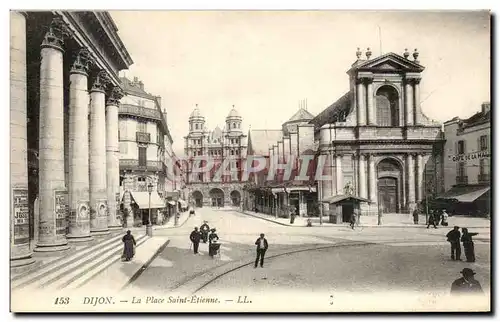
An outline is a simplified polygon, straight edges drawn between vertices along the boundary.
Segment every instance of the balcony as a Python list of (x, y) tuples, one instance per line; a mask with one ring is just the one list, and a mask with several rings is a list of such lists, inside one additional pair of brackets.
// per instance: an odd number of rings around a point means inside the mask
[(468, 184), (468, 176), (457, 176), (456, 179), (456, 184), (459, 185), (464, 185)]
[(147, 166), (139, 165), (139, 161), (136, 159), (120, 159), (120, 163), (119, 164), (120, 170), (128, 170), (143, 171), (160, 172), (163, 170), (163, 166), (162, 162), (158, 161), (147, 161)]
[(162, 116), (160, 112), (159, 111), (155, 109), (151, 109), (143, 107), (126, 104), (121, 104), (119, 108), (119, 114), (124, 115), (129, 115), (146, 118), (147, 119), (162, 120)]
[(150, 143), (151, 141), (151, 137), (150, 133), (142, 132), (136, 132), (136, 141), (142, 143)]
[(491, 175), (489, 174), (482, 173), (484, 174), (479, 174), (478, 177), (478, 182), (479, 184), (483, 184), (490, 183), (490, 181)]

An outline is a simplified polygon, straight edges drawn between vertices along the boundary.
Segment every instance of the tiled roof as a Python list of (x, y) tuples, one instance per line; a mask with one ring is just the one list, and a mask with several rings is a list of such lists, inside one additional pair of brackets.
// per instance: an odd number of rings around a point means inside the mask
[(463, 128), (471, 127), (477, 125), (487, 122), (490, 122), (491, 116), (491, 115), (490, 111), (485, 112), (487, 113), (479, 112), (475, 114), (469, 118), (462, 121), (463, 123)]
[(318, 128), (326, 124), (331, 123), (334, 121), (340, 111), (345, 108), (349, 107), (351, 101), (351, 97), (354, 93), (350, 91), (346, 93), (335, 102), (329, 106), (319, 114), (308, 123), (313, 124)]
[(278, 141), (282, 139), (283, 135), (282, 130), (271, 130), (250, 130), (249, 133), (248, 144), (248, 148), (249, 154), (258, 155), (266, 155), (269, 153), (269, 149), (272, 145), (276, 145)]
[(286, 122), (292, 122), (296, 121), (309, 120), (313, 119), (315, 116), (303, 108), (301, 108)]
[(136, 94), (143, 97), (147, 97), (153, 99), (156, 97), (137, 86), (134, 86), (134, 84), (132, 81), (125, 77), (121, 77), (120, 80), (123, 86), (124, 92), (132, 94)]

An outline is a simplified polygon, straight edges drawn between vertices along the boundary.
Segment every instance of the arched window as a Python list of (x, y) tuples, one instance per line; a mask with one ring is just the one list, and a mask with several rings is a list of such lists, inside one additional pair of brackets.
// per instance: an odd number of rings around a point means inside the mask
[(383, 86), (378, 89), (376, 96), (376, 107), (377, 125), (382, 126), (399, 126), (399, 99), (397, 91), (391, 86)]
[(236, 123), (233, 122), (233, 128), (232, 126), (233, 129), (236, 128)]
[(196, 125), (195, 123), (195, 128), (198, 129), (199, 128), (197, 123)]

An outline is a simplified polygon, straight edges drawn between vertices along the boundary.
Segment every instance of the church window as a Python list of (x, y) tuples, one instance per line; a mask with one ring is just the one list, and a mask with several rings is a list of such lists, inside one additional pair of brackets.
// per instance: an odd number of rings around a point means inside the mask
[(377, 125), (382, 126), (399, 126), (399, 99), (397, 91), (391, 86), (384, 85), (378, 90), (376, 96), (376, 109)]

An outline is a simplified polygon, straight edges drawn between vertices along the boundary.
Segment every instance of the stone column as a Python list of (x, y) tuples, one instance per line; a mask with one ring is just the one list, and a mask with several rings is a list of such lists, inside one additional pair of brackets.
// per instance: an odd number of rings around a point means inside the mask
[(362, 125), (366, 125), (366, 108), (364, 103), (366, 102), (365, 96), (364, 83), (363, 85), (362, 79), (357, 79), (356, 88), (357, 114), (357, 124), (358, 126)]
[(407, 210), (411, 212), (414, 209), (415, 205), (415, 174), (414, 157), (412, 154), (408, 154), (407, 157), (407, 163), (406, 161), (407, 169), (407, 174), (408, 190), (407, 195), (408, 193), (407, 204)]
[(106, 109), (106, 142), (107, 182), (108, 217), (108, 226), (110, 230), (122, 229), (118, 218), (120, 209), (119, 196), (119, 180), (120, 176), (119, 171), (119, 149), (118, 126), (118, 108), (120, 99), (123, 97), (123, 93), (119, 87), (114, 87), (111, 92), (108, 99)]
[(413, 110), (414, 116), (414, 120), (415, 124), (420, 125), (422, 124), (420, 106), (420, 90), (419, 86), (420, 82), (420, 79), (415, 79), (413, 85), (413, 90), (414, 106)]
[(336, 187), (337, 195), (339, 195), (343, 194), (343, 182), (342, 163), (342, 155), (336, 155), (335, 159), (336, 171)]
[(89, 175), (88, 116), (88, 111), (89, 95), (87, 91), (88, 83), (88, 72), (91, 61), (90, 53), (85, 49), (81, 49), (76, 53), (76, 57), (70, 72), (70, 95), (69, 118), (69, 191), (69, 219), (68, 223), (69, 227), (68, 239), (72, 241), (87, 241), (92, 239), (90, 235), (90, 224), (89, 217), (90, 213), (89, 198)]
[(422, 201), (423, 197), (423, 188), (424, 184), (423, 180), (424, 170), (423, 155), (418, 153), (417, 158), (417, 182), (416, 187), (417, 185), (416, 196), (416, 202), (418, 202)]
[(64, 91), (63, 68), (63, 51), (64, 39), (69, 35), (67, 27), (61, 19), (55, 18), (51, 23), (49, 30), (45, 35), (41, 47), (40, 86), (39, 145), (39, 214), (40, 218), (39, 237), (35, 250), (40, 252), (61, 251), (69, 248), (66, 237), (67, 197), (67, 192), (65, 184), (64, 157)]
[(362, 154), (359, 155), (358, 164), (358, 186), (359, 196), (363, 198), (367, 198), (367, 180), (366, 173), (367, 169), (366, 164), (366, 156)]
[(404, 100), (405, 116), (406, 126), (410, 126), (414, 124), (414, 115), (413, 100), (412, 96), (413, 92), (412, 89), (411, 82), (409, 79), (405, 79), (404, 82), (404, 95), (405, 93)]
[(367, 79), (365, 80), (366, 84), (366, 96), (367, 108), (368, 118), (367, 116), (368, 121), (367, 121), (369, 125), (375, 125), (376, 123), (376, 118), (374, 105), (373, 98), (374, 98), (373, 91), (373, 79)]
[(91, 92), (90, 117), (90, 156), (89, 160), (90, 178), (90, 205), (91, 209), (90, 218), (90, 230), (92, 235), (97, 235), (109, 233), (108, 224), (107, 194), (106, 187), (106, 140), (105, 107), (105, 89), (109, 81), (105, 71), (100, 71), (94, 80)]
[[(321, 199), (324, 199), (333, 195), (333, 189), (332, 184), (333, 180), (332, 173), (332, 168), (331, 155), (329, 151), (328, 154), (324, 155), (325, 159), (324, 170), (325, 168), (324, 175), (329, 177), (329, 178), (320, 182), (322, 186), (322, 194)], [(323, 211), (324, 214), (327, 214), (329, 211), (329, 204), (327, 203), (322, 203)]]
[(10, 173), (11, 193), (10, 230), (10, 267), (19, 267), (31, 264), (35, 261), (30, 250), (28, 192), (27, 142), (27, 88), (26, 83), (27, 79), (26, 54), (26, 22), (24, 14), (11, 10), (10, 17), (10, 111)]
[(373, 202), (377, 202), (377, 178), (375, 166), (375, 157), (372, 153), (369, 158), (368, 170), (369, 176), (369, 199)]

